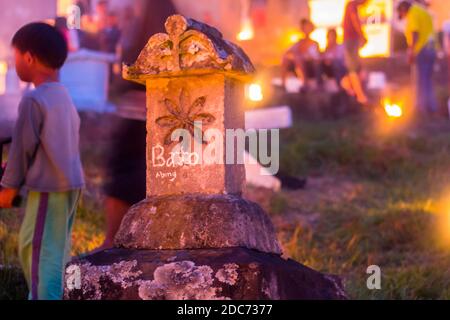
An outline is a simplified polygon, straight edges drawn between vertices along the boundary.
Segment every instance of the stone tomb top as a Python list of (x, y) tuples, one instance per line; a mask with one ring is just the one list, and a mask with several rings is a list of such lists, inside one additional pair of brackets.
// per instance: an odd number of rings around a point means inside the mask
[(133, 81), (143, 84), (150, 78), (208, 74), (209, 73), (225, 73), (229, 76), (245, 79), (255, 72), (255, 68), (243, 50), (236, 45), (224, 39), (221, 33), (215, 28), (192, 19), (186, 18), (180, 15), (173, 15), (167, 19), (165, 26), (167, 33), (159, 33), (152, 36), (134, 64), (130, 65), (124, 65), (123, 72), (124, 79)]
[[(147, 90), (147, 197), (183, 194), (240, 194), (245, 180), (245, 168), (241, 161), (236, 161), (239, 151), (237, 138), (231, 137), (235, 145), (229, 144), (226, 135), (230, 130), (239, 130), (245, 128), (244, 109), (244, 82), (252, 77), (255, 70), (248, 56), (236, 45), (223, 39), (222, 34), (214, 28), (200, 22), (176, 14), (168, 18), (165, 24), (167, 33), (160, 33), (152, 36), (134, 64), (124, 67), (124, 78), (145, 85)], [(186, 146), (180, 150), (175, 136), (181, 129), (186, 133), (182, 140), (200, 141), (198, 147)], [(199, 139), (195, 140), (196, 132), (203, 136)], [(235, 161), (226, 161), (230, 155), (234, 157)]]

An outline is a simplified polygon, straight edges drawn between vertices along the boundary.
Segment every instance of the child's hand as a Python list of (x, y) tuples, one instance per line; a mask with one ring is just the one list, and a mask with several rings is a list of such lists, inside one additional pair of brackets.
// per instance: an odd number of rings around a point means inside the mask
[(6, 188), (4, 189), (0, 189), (0, 208), (12, 208), (13, 206), (13, 202), (19, 191), (16, 189), (12, 189)]

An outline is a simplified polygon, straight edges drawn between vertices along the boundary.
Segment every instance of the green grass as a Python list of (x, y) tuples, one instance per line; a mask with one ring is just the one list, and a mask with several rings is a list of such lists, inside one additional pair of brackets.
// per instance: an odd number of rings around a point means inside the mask
[(286, 211), (289, 204), (289, 201), (286, 196), (280, 193), (273, 195), (270, 200), (270, 206), (269, 210), (270, 214), (275, 215), (280, 215), (284, 213)]
[(24, 280), (22, 272), (17, 266), (2, 266), (0, 269), (0, 300), (24, 300), (27, 298), (28, 292), (25, 280)]
[[(291, 230), (283, 230), (282, 237), (285, 248), (291, 257), (317, 270), (340, 275), (344, 278), (349, 296), (355, 299), (450, 299), (450, 244), (448, 240), (450, 232), (450, 201), (445, 206), (450, 180), (450, 126), (441, 120), (436, 123), (429, 122), (418, 125), (410, 125), (381, 136), (377, 132), (375, 122), (381, 120), (373, 117), (360, 116), (355, 118), (333, 122), (310, 123), (300, 122), (298, 126), (283, 133), (284, 143), (282, 153), (282, 164), (293, 174), (302, 175), (313, 172), (318, 176), (338, 176), (336, 185), (324, 186), (324, 190), (332, 189), (339, 194), (340, 180), (348, 181), (356, 190), (351, 198), (336, 198), (328, 201), (305, 198), (308, 203), (286, 205), (291, 208), (298, 206), (297, 215), (306, 215), (311, 212), (320, 213), (320, 218), (313, 227), (303, 224), (292, 226)], [(367, 267), (373, 264), (380, 266), (382, 273), (382, 289), (373, 291), (366, 289)], [(291, 195), (291, 203), (296, 198)]]

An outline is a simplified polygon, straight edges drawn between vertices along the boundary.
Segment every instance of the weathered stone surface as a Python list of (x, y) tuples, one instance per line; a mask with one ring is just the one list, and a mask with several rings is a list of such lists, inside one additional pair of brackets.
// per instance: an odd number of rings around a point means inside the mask
[(167, 33), (159, 33), (151, 37), (133, 66), (124, 66), (123, 77), (128, 80), (144, 83), (147, 78), (154, 76), (172, 76), (197, 73), (198, 74), (226, 72), (230, 75), (241, 76), (254, 73), (255, 69), (247, 55), (236, 45), (224, 39), (221, 33), (216, 29), (203, 23), (178, 15), (173, 15), (167, 19), (165, 26)]
[[(147, 196), (193, 193), (214, 194), (240, 194), (245, 180), (245, 168), (243, 164), (226, 164), (226, 129), (244, 129), (245, 123), (242, 102), (244, 89), (242, 83), (227, 77), (222, 74), (210, 74), (210, 75), (155, 79), (147, 82), (147, 126), (148, 130), (147, 143)], [(172, 141), (172, 133), (179, 129), (183, 129), (190, 133), (191, 148), (180, 150), (178, 142)], [(202, 135), (210, 129), (214, 129), (220, 136), (198, 138), (194, 139), (194, 131)], [(234, 146), (228, 145), (230, 152), (236, 155), (238, 146), (237, 141)], [(201, 126), (196, 124), (196, 120), (201, 122)]]
[[(105, 251), (71, 263), (68, 267), (65, 293), (66, 299), (227, 299), (244, 300), (273, 299), (341, 299), (346, 297), (339, 282), (333, 277), (320, 274), (291, 260), (283, 260), (272, 222), (259, 206), (240, 197), (245, 174), (244, 164), (226, 164), (225, 157), (234, 151), (235, 160), (240, 153), (234, 136), (235, 147), (230, 150), (225, 147), (227, 129), (244, 129), (243, 96), (243, 79), (255, 70), (248, 57), (235, 45), (224, 40), (219, 31), (204, 24), (177, 15), (169, 18), (166, 23), (167, 34), (158, 34), (152, 37), (134, 65), (124, 68), (124, 78), (147, 85), (147, 148), (147, 199), (133, 207), (126, 215), (115, 240), (116, 249)], [(222, 147), (224, 154), (218, 153), (223, 162), (197, 161), (199, 155), (196, 146), (200, 145), (202, 156), (212, 141), (202, 138), (196, 144), (180, 147), (179, 140), (172, 141), (172, 133), (178, 129), (184, 129), (183, 142), (200, 138), (194, 133), (210, 128), (216, 131), (214, 145)], [(76, 277), (71, 276), (74, 271), (81, 277), (81, 287), (77, 288)], [(217, 143), (217, 135), (223, 139)]]
[(225, 248), (221, 249), (179, 250), (175, 251), (165, 250), (154, 251), (114, 249), (97, 254), (85, 259), (72, 262), (68, 267), (74, 270), (74, 266), (79, 268), (81, 277), (81, 285), (78, 289), (75, 285), (65, 288), (65, 298), (75, 300), (86, 299), (104, 300), (254, 300), (346, 299), (340, 280), (333, 276), (323, 275), (292, 260), (284, 260), (277, 255), (267, 254), (243, 248)]
[(236, 196), (206, 195), (187, 195), (183, 196), (170, 196), (152, 197), (132, 207), (125, 217), (115, 240), (115, 246), (133, 249), (186, 249), (207, 248), (244, 247), (270, 253), (281, 254), (281, 251), (272, 222), (262, 209), (256, 204)]

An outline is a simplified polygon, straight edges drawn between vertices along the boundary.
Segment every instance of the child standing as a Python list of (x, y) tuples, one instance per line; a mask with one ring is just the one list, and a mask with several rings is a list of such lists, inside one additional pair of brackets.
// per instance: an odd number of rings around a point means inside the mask
[(24, 96), (19, 106), (19, 116), (15, 129), (6, 170), (0, 185), (4, 188), (0, 192), (0, 208), (9, 208), (20, 187), (24, 186), (28, 192), (25, 210), (25, 216), (19, 236), (19, 256), (30, 291), (30, 300), (61, 300), (63, 293), (63, 279), (65, 265), (69, 259), (71, 231), (77, 204), (84, 181), (79, 151), (79, 134), (80, 120), (67, 90), (58, 81), (58, 72), (67, 58), (68, 50), (64, 36), (53, 27), (44, 23), (31, 23), (21, 28), (13, 37), (12, 44), (14, 49), (16, 69), (19, 77), (23, 81), (34, 84), (35, 89)]

